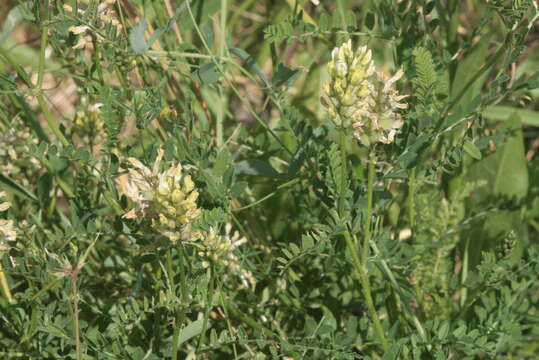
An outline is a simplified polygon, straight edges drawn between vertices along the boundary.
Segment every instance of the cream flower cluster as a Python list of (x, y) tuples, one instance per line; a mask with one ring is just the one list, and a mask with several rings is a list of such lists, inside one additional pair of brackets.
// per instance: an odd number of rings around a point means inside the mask
[(336, 48), (332, 52), (332, 59), (328, 64), (328, 70), (330, 78), (324, 85), (324, 90), (326, 97), (323, 102), (336, 125), (341, 127), (354, 128), (353, 135), (362, 143), (368, 146), (374, 142), (393, 143), (396, 132), (402, 125), (401, 116), (395, 110), (404, 109), (408, 106), (399, 102), (407, 96), (400, 96), (393, 86), (398, 79), (404, 74), (399, 70), (393, 77), (389, 77), (383, 72), (377, 72), (373, 63), (371, 51), (366, 46), (360, 47), (354, 52), (350, 40), (341, 46)]
[(98, 144), (103, 140), (105, 122), (100, 109), (104, 105), (101, 103), (96, 103), (90, 104), (87, 96), (82, 96), (80, 102), (80, 107), (85, 110), (77, 111), (73, 123), (73, 131), (83, 140), (87, 143)]
[[(9, 250), (10, 246), (9, 246), (8, 242), (15, 242), (17, 234), (15, 228), (13, 220), (7, 219), (0, 219), (0, 252)], [(6, 211), (10, 208), (11, 204), (10, 202), (0, 202), (0, 212)], [(6, 192), (0, 192), (0, 199), (6, 196)]]
[(239, 277), (240, 283), (239, 290), (249, 288), (254, 289), (256, 286), (256, 279), (250, 271), (241, 267), (239, 259), (234, 253), (234, 249), (247, 242), (246, 238), (240, 236), (239, 232), (236, 231), (232, 233), (232, 224), (228, 222), (225, 226), (225, 233), (221, 235), (212, 227), (209, 231), (202, 233), (201, 242), (196, 243), (198, 250), (198, 254), (202, 259), (202, 265), (205, 269), (212, 265), (225, 269), (225, 279), (232, 275)]
[(200, 233), (191, 231), (191, 222), (200, 215), (201, 211), (196, 204), (199, 194), (190, 176), (182, 173), (182, 167), (180, 163), (159, 174), (159, 168), (164, 152), (161, 148), (158, 153), (157, 158), (152, 171), (135, 158), (126, 159), (131, 165), (127, 179), (123, 184), (124, 193), (136, 203), (136, 208), (125, 214), (124, 218), (135, 218), (143, 216), (150, 219), (152, 228), (173, 242), (180, 240), (196, 240), (201, 237)]
[(202, 265), (205, 269), (212, 264), (221, 267), (227, 267), (233, 263), (237, 262), (237, 260), (232, 252), (234, 245), (229, 236), (220, 236), (212, 226), (209, 231), (203, 234), (201, 246), (199, 248), (198, 255), (203, 258)]

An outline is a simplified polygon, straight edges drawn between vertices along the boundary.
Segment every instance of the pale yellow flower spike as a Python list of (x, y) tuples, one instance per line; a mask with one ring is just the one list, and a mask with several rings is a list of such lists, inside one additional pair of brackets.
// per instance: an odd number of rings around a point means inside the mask
[(353, 135), (362, 143), (367, 146), (376, 142), (389, 143), (393, 142), (398, 129), (402, 126), (402, 119), (396, 109), (405, 109), (407, 105), (399, 102), (407, 96), (399, 96), (393, 85), (402, 77), (403, 73), (400, 69), (392, 78), (382, 72), (377, 72), (373, 63), (371, 51), (366, 46), (360, 47), (353, 53), (351, 39), (332, 51), (332, 58), (327, 66), (330, 78), (323, 86), (325, 97), (323, 103), (332, 119), (338, 127), (353, 128)]
[(191, 222), (201, 214), (196, 202), (199, 194), (189, 175), (183, 174), (181, 164), (177, 164), (162, 172), (159, 169), (165, 152), (161, 148), (158, 152), (157, 157), (151, 170), (134, 157), (126, 160), (134, 167), (129, 169), (127, 179), (121, 187), (124, 194), (136, 203), (136, 207), (122, 216), (132, 219), (144, 216), (150, 220), (153, 229), (173, 242), (181, 240), (196, 240), (201, 237), (198, 233), (191, 231)]

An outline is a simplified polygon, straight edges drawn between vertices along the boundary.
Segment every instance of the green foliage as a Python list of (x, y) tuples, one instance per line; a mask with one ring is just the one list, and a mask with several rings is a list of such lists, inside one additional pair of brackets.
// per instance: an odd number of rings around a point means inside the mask
[[(0, 358), (13, 359), (436, 359), (532, 359), (539, 351), (538, 293), (539, 253), (539, 164), (537, 152), (538, 101), (537, 8), (533, 1), (322, 1), (317, 5), (308, 1), (41, 1), (1, 3), (0, 66)], [(393, 101), (407, 105), (392, 109), (384, 121), (404, 120), (391, 141), (366, 148), (352, 136), (352, 130), (335, 127), (320, 100), (325, 80), (338, 73), (326, 71), (332, 49), (351, 39), (352, 48), (369, 47), (375, 67), (390, 78), (401, 68), (405, 74), (391, 84), (380, 84), (394, 91)], [(368, 116), (381, 115), (376, 108)]]

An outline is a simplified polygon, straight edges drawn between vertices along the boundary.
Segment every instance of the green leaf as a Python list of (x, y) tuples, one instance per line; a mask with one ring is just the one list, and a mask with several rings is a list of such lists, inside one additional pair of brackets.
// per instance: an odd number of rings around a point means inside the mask
[[(494, 202), (501, 201), (512, 204), (521, 204), (528, 192), (529, 184), (529, 176), (525, 158), (525, 152), (520, 119), (515, 113), (500, 129), (506, 133), (506, 143), (495, 151), (495, 152), (472, 165), (465, 177), (465, 182), (485, 182), (484, 186), (479, 187), (467, 201), (471, 210), (482, 210), (486, 206), (490, 206)], [(482, 252), (495, 248), (510, 231), (514, 231), (517, 237), (517, 249), (511, 258), (518, 259), (521, 255), (526, 233), (523, 227), (523, 220), (520, 210), (503, 210), (489, 216), (483, 221), (478, 223), (466, 233), (469, 245), (469, 262), (471, 269), (480, 263)]]
[(236, 198), (242, 195), (248, 185), (248, 183), (244, 181), (241, 181), (234, 183), (230, 190), (230, 195), (232, 198)]
[(145, 39), (145, 33), (147, 26), (145, 19), (141, 19), (141, 21), (134, 26), (131, 30), (129, 36), (129, 40), (131, 47), (135, 53), (141, 55), (145, 54), (149, 47), (149, 43)]
[(375, 16), (373, 12), (369, 11), (366, 16), (365, 19), (365, 26), (370, 30), (372, 30), (374, 28), (375, 24)]
[(39, 199), (42, 204), (46, 204), (50, 199), (50, 192), (52, 188), (53, 180), (52, 176), (51, 174), (47, 172), (39, 177), (37, 185), (37, 192)]
[(498, 121), (504, 121), (510, 118), (513, 113), (516, 113), (520, 118), (523, 124), (534, 126), (539, 126), (539, 112), (531, 110), (512, 107), (510, 106), (488, 106), (483, 112), (483, 116), (489, 120)]
[(264, 161), (257, 159), (251, 159), (242, 161), (236, 165), (235, 172), (238, 175), (245, 175), (267, 177), (277, 179), (281, 179), (285, 176), (276, 170), (268, 163)]
[(15, 7), (11, 9), (4, 21), (4, 24), (0, 33), (0, 44), (2, 44), (5, 40), (11, 33), (14, 29), (24, 18), (23, 13), (19, 6), (15, 6)]
[(202, 331), (203, 323), (203, 318), (201, 318), (187, 325), (181, 332), (179, 336), (178, 343), (179, 344), (181, 344), (198, 335)]
[(480, 151), (471, 141), (467, 140), (466, 139), (463, 145), (463, 149), (473, 158), (477, 160), (481, 160), (482, 156), (481, 152)]
[(507, 134), (507, 138), (504, 145), (497, 149), (493, 154), (488, 156), (471, 166), (467, 177), (467, 181), (486, 181), (488, 185), (479, 189), (475, 196), (479, 202), (485, 200), (491, 194), (497, 197), (501, 197), (519, 202), (525, 197), (528, 191), (529, 179), (527, 167), (525, 159), (525, 151), (520, 119), (518, 115), (514, 114), (504, 123), (502, 128)]
[(299, 72), (299, 70), (290, 68), (279, 62), (278, 68), (273, 77), (272, 82), (274, 87), (285, 86), (290, 86), (292, 83), (295, 77)]
[(244, 50), (239, 48), (229, 48), (229, 52), (241, 59), (245, 64), (249, 70), (254, 72), (267, 87), (269, 82), (265, 75), (260, 68), (256, 62), (253, 57)]
[[(453, 99), (463, 91), (465, 92), (458, 102), (462, 107), (463, 109), (467, 109), (469, 103), (479, 94), (482, 87), (488, 76), (489, 71), (485, 71), (481, 76), (475, 79), (474, 78), (477, 74), (481, 64), (485, 63), (489, 43), (489, 39), (486, 35), (480, 41), (463, 60), (459, 62), (455, 76), (452, 82), (451, 97)], [(473, 83), (465, 90), (464, 87), (473, 79), (474, 79)]]
[(194, 71), (191, 75), (192, 79), (197, 82), (203, 85), (208, 84), (215, 83), (221, 77), (221, 73), (217, 67), (215, 63), (211, 62), (212, 63), (206, 63), (200, 66), (200, 68)]
[(4, 188), (8, 191), (16, 195), (29, 200), (38, 202), (38, 198), (31, 192), (23, 187), (13, 180), (1, 174), (0, 175), (0, 186)]

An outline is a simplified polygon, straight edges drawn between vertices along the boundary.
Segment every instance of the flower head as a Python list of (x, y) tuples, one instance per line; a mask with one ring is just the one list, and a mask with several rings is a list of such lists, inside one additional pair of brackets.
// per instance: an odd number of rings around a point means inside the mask
[(159, 173), (159, 168), (164, 152), (160, 149), (152, 171), (135, 158), (126, 159), (131, 165), (127, 180), (123, 184), (123, 192), (136, 203), (136, 207), (124, 215), (125, 218), (134, 218), (143, 216), (150, 219), (152, 228), (173, 242), (184, 239), (196, 240), (199, 236), (197, 232), (191, 232), (191, 223), (202, 212), (197, 206), (197, 201), (199, 194), (190, 176), (183, 173), (181, 164), (177, 164), (163, 172)]
[(354, 130), (353, 134), (359, 141), (368, 146), (374, 142), (391, 143), (394, 139), (397, 130), (402, 124), (402, 119), (395, 109), (405, 109), (406, 105), (399, 102), (406, 96), (399, 96), (393, 85), (404, 74), (399, 70), (392, 78), (383, 72), (377, 72), (373, 63), (371, 51), (365, 46), (358, 48), (354, 53), (350, 40), (341, 46), (336, 48), (332, 52), (332, 60), (327, 64), (330, 80), (324, 84), (325, 99), (324, 104), (336, 125), (342, 127), (352, 127)]
[(326, 104), (329, 113), (338, 126), (347, 127), (360, 120), (362, 116), (366, 115), (372, 103), (372, 86), (369, 79), (375, 70), (372, 60), (372, 56), (371, 51), (364, 46), (359, 48), (353, 53), (351, 42), (350, 40), (340, 47), (336, 48), (332, 51), (332, 59), (328, 64), (328, 71), (330, 75), (330, 80), (324, 84), (324, 91), (329, 100)]
[(256, 284), (256, 280), (251, 272), (240, 265), (239, 259), (234, 253), (234, 249), (247, 242), (246, 238), (241, 236), (237, 231), (232, 232), (232, 224), (228, 222), (225, 226), (225, 233), (221, 235), (213, 227), (202, 235), (201, 240), (197, 245), (199, 249), (198, 254), (202, 259), (202, 266), (206, 268), (212, 265), (225, 269), (224, 278), (228, 278), (232, 274), (238, 277), (240, 281), (239, 289), (255, 288)]
[(203, 267), (207, 268), (212, 264), (222, 267), (227, 267), (236, 260), (232, 252), (233, 248), (233, 244), (231, 240), (228, 236), (220, 236), (212, 226), (209, 231), (204, 234), (202, 238), (202, 243), (198, 254), (204, 259), (202, 263)]
[(374, 101), (368, 116), (364, 117), (359, 121), (352, 124), (354, 131), (353, 135), (361, 142), (366, 145), (377, 142), (388, 144), (393, 142), (398, 129), (403, 125), (402, 116), (395, 110), (400, 109), (406, 109), (407, 105), (399, 102), (407, 96), (399, 95), (397, 91), (394, 87), (395, 82), (402, 77), (403, 73), (400, 69), (393, 77), (389, 77), (385, 72), (377, 72), (375, 80), (373, 81), (375, 94)]

